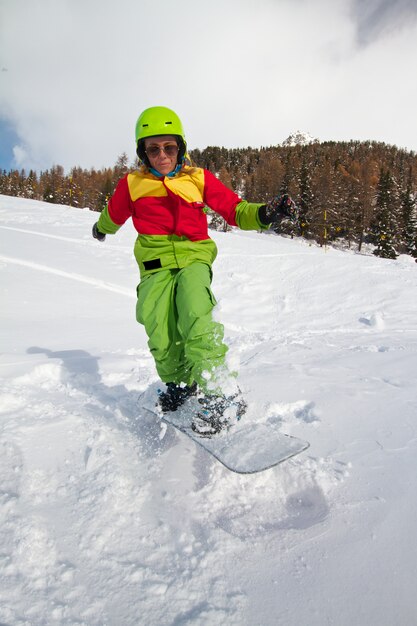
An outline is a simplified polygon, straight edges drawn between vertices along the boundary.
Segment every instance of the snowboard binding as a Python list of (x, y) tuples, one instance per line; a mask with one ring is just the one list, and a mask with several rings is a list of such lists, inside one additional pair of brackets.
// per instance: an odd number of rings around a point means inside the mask
[(192, 430), (201, 437), (210, 437), (228, 429), (234, 422), (239, 420), (245, 412), (247, 407), (246, 403), (240, 394), (236, 394), (230, 397), (220, 396), (207, 396), (197, 399), (202, 406), (202, 410), (198, 412), (191, 424)]
[(197, 393), (197, 384), (181, 386), (174, 383), (167, 383), (165, 392), (158, 390), (158, 403), (162, 411), (165, 412), (175, 411), (184, 404), (186, 400)]

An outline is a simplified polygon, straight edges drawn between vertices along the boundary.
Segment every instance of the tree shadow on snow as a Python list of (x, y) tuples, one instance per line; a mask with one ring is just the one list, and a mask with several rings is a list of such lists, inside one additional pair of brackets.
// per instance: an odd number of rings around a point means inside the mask
[[(174, 445), (177, 439), (176, 433), (171, 428), (161, 439), (161, 426), (158, 417), (144, 407), (151, 407), (155, 402), (158, 384), (154, 383), (141, 393), (136, 390), (129, 390), (123, 385), (107, 385), (103, 383), (99, 367), (99, 358), (84, 350), (73, 350), (53, 351), (46, 348), (34, 346), (27, 349), (27, 354), (43, 354), (50, 359), (55, 359), (61, 361), (61, 380), (62, 384), (86, 396), (83, 407), (91, 415), (110, 423), (120, 429), (128, 429), (142, 444), (144, 456), (152, 457), (160, 454)], [(68, 400), (73, 405), (72, 395)]]

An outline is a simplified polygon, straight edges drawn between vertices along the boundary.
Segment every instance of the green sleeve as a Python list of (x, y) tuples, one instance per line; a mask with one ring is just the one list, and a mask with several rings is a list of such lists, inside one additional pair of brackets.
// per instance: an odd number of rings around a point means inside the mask
[(258, 210), (265, 203), (250, 203), (244, 200), (237, 204), (235, 217), (238, 227), (243, 230), (266, 230), (270, 227), (261, 223), (258, 216)]
[(118, 231), (121, 226), (113, 222), (109, 215), (108, 206), (101, 212), (97, 225), (99, 231), (105, 234), (114, 234)]

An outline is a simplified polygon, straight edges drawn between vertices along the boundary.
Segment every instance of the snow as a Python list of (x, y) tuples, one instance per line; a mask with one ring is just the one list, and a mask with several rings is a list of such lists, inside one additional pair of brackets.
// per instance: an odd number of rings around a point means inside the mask
[(310, 449), (276, 468), (251, 476), (232, 474), (182, 434), (162, 426), (140, 405), (159, 385), (142, 326), (135, 322), (135, 291), (138, 274), (132, 251), (135, 234), (130, 224), (101, 244), (89, 235), (97, 214), (84, 210), (0, 196), (1, 343), (0, 442), (0, 623), (6, 625), (193, 625), (320, 626), (324, 624), (381, 626), (416, 625), (417, 532), (417, 266), (409, 256), (390, 261), (265, 234), (251, 233), (212, 233), (221, 251), (214, 267), (214, 291), (219, 302), (216, 314), (225, 325), (230, 365), (240, 370), (240, 384), (252, 409), (288, 433), (310, 441)]
[(292, 147), (300, 145), (302, 146), (307, 145), (313, 143), (319, 143), (318, 139), (313, 137), (310, 133), (300, 130), (296, 130), (289, 135), (282, 143), (282, 147)]

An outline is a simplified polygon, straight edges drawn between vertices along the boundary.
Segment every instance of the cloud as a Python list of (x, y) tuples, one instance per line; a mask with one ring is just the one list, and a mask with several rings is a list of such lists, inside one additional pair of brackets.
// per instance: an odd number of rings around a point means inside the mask
[(417, 17), (417, 6), (415, 0), (365, 0), (354, 0), (352, 8), (352, 13), (357, 22), (357, 37), (359, 44), (366, 45), (377, 39), (394, 31), (399, 31), (406, 30), (410, 27), (410, 23), (415, 24)]
[(190, 148), (210, 145), (241, 146), (271, 145), (282, 141), (298, 127), (322, 139), (376, 139), (417, 150), (417, 133), (413, 103), (417, 98), (417, 87), (409, 72), (417, 63), (417, 28), (411, 17), (415, 14), (405, 1), (396, 0), (401, 16), (389, 29), (391, 11), (383, 0), (369, 0), (370, 9), (365, 12), (359, 0), (259, 0), (235, 0), (171, 4), (171, 0), (119, 0), (118, 4), (107, 0), (35, 0), (6, 0), (0, 7), (0, 65), (9, 71), (0, 73), (0, 116), (9, 120), (19, 138), (17, 153), (21, 166), (44, 169), (58, 163), (67, 169), (75, 165), (100, 167), (112, 165), (123, 150), (134, 160), (134, 125), (141, 110), (155, 104), (173, 107), (183, 120)]
[(12, 148), (13, 156), (13, 157), (17, 167), (18, 168), (24, 167), (28, 160), (28, 155), (25, 149), (18, 145), (17, 145)]

